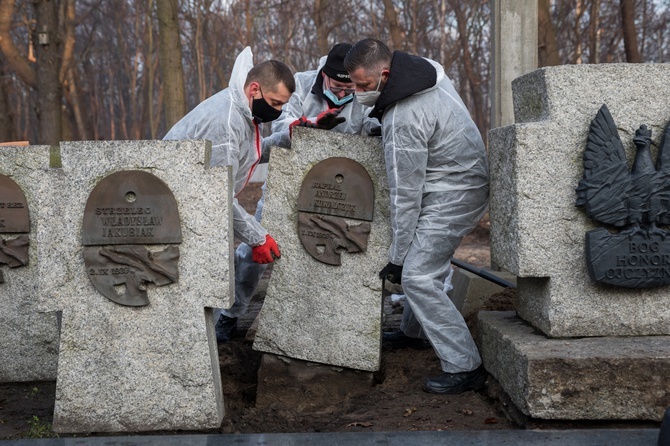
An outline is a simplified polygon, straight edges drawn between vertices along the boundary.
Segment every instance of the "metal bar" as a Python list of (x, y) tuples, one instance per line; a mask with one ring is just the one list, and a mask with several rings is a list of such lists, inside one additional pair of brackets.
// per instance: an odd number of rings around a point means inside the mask
[(451, 263), (463, 269), (473, 273), (496, 284), (506, 288), (516, 288), (516, 284), (505, 280), (480, 268), (474, 266), (457, 259), (452, 258)]

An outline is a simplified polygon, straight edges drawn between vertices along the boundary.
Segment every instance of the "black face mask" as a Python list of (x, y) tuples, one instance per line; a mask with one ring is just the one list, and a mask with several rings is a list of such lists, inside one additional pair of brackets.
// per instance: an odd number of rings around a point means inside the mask
[(264, 99), (262, 91), (259, 86), (261, 94), (261, 99), (253, 99), (252, 104), (252, 115), (254, 116), (254, 120), (258, 123), (265, 122), (269, 122), (275, 120), (279, 118), (283, 110), (278, 110), (273, 107)]

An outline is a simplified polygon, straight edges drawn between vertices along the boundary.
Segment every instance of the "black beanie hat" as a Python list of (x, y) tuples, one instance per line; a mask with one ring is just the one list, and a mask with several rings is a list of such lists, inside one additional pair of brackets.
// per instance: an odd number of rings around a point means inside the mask
[(322, 71), (330, 78), (340, 82), (352, 82), (348, 73), (345, 69), (343, 63), (346, 55), (352, 45), (348, 43), (340, 43), (333, 46), (329, 53), (325, 64)]

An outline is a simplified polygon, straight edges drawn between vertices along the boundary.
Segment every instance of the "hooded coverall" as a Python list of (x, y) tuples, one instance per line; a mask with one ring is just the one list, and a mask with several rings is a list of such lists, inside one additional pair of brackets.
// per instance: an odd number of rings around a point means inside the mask
[(463, 237), (475, 227), (485, 212), (488, 199), (488, 176), (485, 149), (480, 134), (469, 113), (441, 66), (433, 61), (396, 51), (393, 55), (388, 80), (370, 115), (382, 120), (382, 138), (390, 192), (392, 241), (389, 251), (389, 262), (403, 266), (402, 285), (407, 300), (400, 329), (408, 336), (418, 336), (423, 332), (433, 346), (440, 360), (443, 371), (451, 373), (469, 372), (481, 364), (479, 353), (462, 316), (444, 291), (451, 286), (445, 282), (451, 270), (450, 261)]
[[(233, 216), (233, 228), (235, 237), (244, 242), (235, 253), (235, 295), (244, 294), (246, 285), (241, 278), (239, 265), (241, 257), (245, 256), (247, 251), (251, 254), (251, 246), (257, 246), (264, 243), (267, 232), (255, 217), (247, 213), (238, 202), (236, 197), (244, 188), (261, 158), (264, 148), (269, 146), (261, 138), (261, 130), (253, 118), (248, 99), (243, 91), (247, 75), (253, 66), (253, 58), (251, 50), (248, 46), (238, 56), (234, 65), (228, 87), (202, 102), (173, 126), (165, 136), (164, 140), (206, 139), (212, 141), (212, 152), (210, 166), (220, 166), (231, 165), (234, 183)], [(229, 310), (222, 311), (230, 317), (237, 317), (235, 305)], [(218, 320), (221, 310), (214, 310), (214, 321)], [(265, 265), (254, 264), (261, 268)]]
[[(366, 117), (371, 108), (364, 106), (353, 100), (341, 106), (337, 107), (324, 96), (322, 70), (328, 57), (323, 55), (317, 70), (296, 73), (294, 77), (296, 84), (296, 89), (289, 101), (283, 108), (282, 115), (276, 120), (272, 122), (272, 134), (264, 139), (264, 145), (291, 148), (289, 128), (290, 124), (304, 115), (315, 124), (317, 115), (330, 108), (341, 108), (340, 117), (344, 117), (346, 121), (339, 124), (331, 130), (343, 133), (361, 134), (380, 124), (378, 120)], [(236, 251), (236, 282), (235, 303), (232, 308), (223, 312), (227, 317), (239, 317), (245, 312), (267, 266), (253, 262), (251, 248), (247, 245), (241, 244)], [(260, 222), (264, 201), (264, 192), (257, 206), (255, 217)]]

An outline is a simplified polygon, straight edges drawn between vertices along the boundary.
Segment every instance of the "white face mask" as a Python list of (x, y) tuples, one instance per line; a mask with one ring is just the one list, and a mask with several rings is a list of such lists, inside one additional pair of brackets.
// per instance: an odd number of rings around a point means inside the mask
[(371, 107), (375, 105), (381, 93), (382, 92), (378, 91), (381, 83), (382, 73), (380, 73), (379, 81), (375, 90), (374, 91), (358, 92), (355, 93), (356, 100), (362, 105)]

